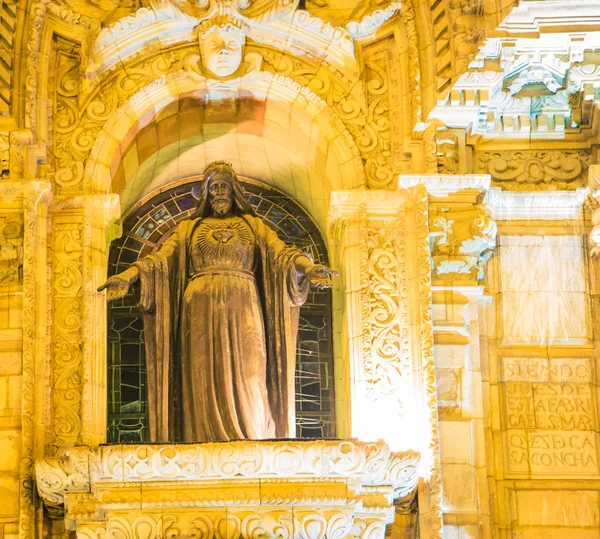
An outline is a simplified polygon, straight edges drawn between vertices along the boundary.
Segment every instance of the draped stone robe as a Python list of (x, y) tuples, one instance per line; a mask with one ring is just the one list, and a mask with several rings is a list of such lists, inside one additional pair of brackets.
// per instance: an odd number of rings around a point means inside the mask
[(268, 226), (253, 216), (244, 215), (226, 218), (199, 218), (181, 222), (159, 251), (137, 262), (140, 277), (135, 286), (137, 306), (143, 311), (151, 441), (221, 441), (244, 438), (255, 439), (292, 437), (295, 433), (294, 378), (299, 308), (305, 302), (309, 287), (308, 280), (296, 272), (295, 260), (302, 252), (295, 248), (286, 246)]

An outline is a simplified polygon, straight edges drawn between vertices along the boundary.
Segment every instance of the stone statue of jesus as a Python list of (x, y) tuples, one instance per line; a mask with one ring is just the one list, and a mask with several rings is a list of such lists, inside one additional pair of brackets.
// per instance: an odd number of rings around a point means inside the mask
[(243, 190), (231, 165), (224, 162), (214, 162), (207, 166), (199, 204), (191, 218), (180, 223), (158, 251), (137, 262), (120, 274), (110, 277), (98, 291), (108, 289), (108, 300), (123, 297), (133, 285), (137, 305), (143, 314), (148, 383), (149, 416), (151, 440), (158, 442), (172, 441), (193, 442), (294, 437), (295, 430), (294, 382), (295, 354), (299, 308), (305, 302), (310, 285), (320, 288), (330, 287), (333, 272), (323, 265), (315, 264), (299, 249), (284, 244), (273, 230), (257, 217), (244, 196)]

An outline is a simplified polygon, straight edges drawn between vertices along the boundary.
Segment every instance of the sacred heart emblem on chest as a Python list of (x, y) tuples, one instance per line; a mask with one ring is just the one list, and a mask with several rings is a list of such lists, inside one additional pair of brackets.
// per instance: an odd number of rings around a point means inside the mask
[(212, 232), (212, 234), (216, 241), (220, 243), (226, 243), (230, 241), (235, 235), (233, 230), (229, 229), (220, 229)]

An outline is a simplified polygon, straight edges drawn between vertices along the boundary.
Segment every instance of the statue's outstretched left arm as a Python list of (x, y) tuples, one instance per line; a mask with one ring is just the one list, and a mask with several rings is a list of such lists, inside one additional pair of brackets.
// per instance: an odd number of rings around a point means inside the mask
[(301, 275), (305, 275), (312, 286), (320, 289), (333, 287), (332, 277), (337, 276), (337, 273), (326, 266), (321, 264), (316, 264), (308, 257), (304, 255), (299, 255), (295, 260), (296, 269)]
[[(313, 287), (320, 289), (333, 287), (332, 278), (339, 274), (326, 266), (321, 264), (315, 264), (311, 258), (295, 248), (299, 253), (294, 259), (294, 264), (296, 272), (301, 276), (306, 278)], [(267, 242), (270, 248), (277, 252), (286, 248), (285, 244), (269, 226), (264, 225)]]

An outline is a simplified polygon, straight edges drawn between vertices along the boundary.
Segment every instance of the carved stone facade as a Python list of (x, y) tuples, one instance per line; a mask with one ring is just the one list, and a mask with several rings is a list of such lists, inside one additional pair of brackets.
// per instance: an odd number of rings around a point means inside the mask
[(229, 537), (254, 537), (258, 534), (318, 537), (382, 537), (386, 526), (392, 522), (394, 513), (393, 499), (412, 498), (418, 481), (418, 455), (414, 453), (391, 453), (385, 444), (344, 441), (294, 441), (271, 442), (239, 441), (240, 442), (177, 445), (105, 446), (100, 448), (74, 447), (57, 457), (36, 461), (36, 474), (38, 491), (48, 510), (58, 517), (64, 516), (66, 528), (81, 537), (100, 537), (106, 534), (122, 534), (132, 539), (150, 526), (150, 536), (195, 534), (208, 539), (225, 535)]
[[(598, 107), (600, 103), (600, 17), (594, 2), (486, 0), (305, 0), (49, 0), (0, 2), (0, 539), (55, 537), (74, 530), (78, 537), (256, 537), (481, 538), (591, 538), (599, 535), (598, 349), (600, 218)], [(336, 277), (333, 317), (337, 441), (290, 441), (181, 446), (101, 445), (106, 439), (107, 379), (106, 304), (97, 287), (105, 280), (109, 242), (121, 233), (119, 217), (159, 193), (201, 174), (206, 162), (227, 159), (243, 177), (278, 190), (304, 208), (326, 239)]]

